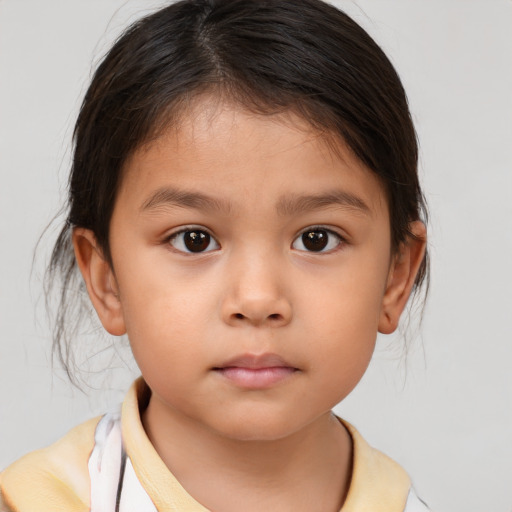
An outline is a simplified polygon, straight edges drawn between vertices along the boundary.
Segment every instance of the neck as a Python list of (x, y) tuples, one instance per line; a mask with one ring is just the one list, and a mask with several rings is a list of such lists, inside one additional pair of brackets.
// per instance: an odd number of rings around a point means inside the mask
[(352, 444), (351, 437), (341, 423), (329, 412), (298, 431), (280, 439), (260, 441), (251, 441), (229, 438), (211, 430), (189, 418), (166, 408), (152, 397), (143, 415), (143, 424), (149, 438), (163, 461), (189, 494), (210, 510), (237, 511), (241, 509), (247, 512), (268, 508), (276, 512), (294, 510), (318, 510), (338, 512), (345, 499), (350, 481), (352, 460)]

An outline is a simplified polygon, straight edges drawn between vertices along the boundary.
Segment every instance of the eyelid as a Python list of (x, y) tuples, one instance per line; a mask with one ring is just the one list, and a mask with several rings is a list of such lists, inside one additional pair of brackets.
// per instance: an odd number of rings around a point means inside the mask
[(341, 248), (339, 247), (347, 244), (346, 236), (344, 236), (335, 229), (324, 225), (313, 225), (307, 227), (303, 229), (297, 234), (293, 240), (292, 245), (292, 249), (296, 241), (301, 239), (304, 234), (311, 231), (325, 231), (330, 235), (334, 235), (338, 240), (336, 247), (328, 250), (314, 251), (310, 251), (306, 249), (296, 249), (301, 252), (305, 252), (309, 254), (329, 254)]
[[(216, 250), (220, 249), (220, 244), (215, 236), (211, 232), (209, 229), (204, 226), (196, 225), (186, 225), (175, 229), (174, 231), (166, 235), (163, 240), (163, 243), (168, 245), (174, 251), (181, 254), (187, 255), (197, 255), (207, 254)], [(205, 233), (210, 236), (212, 241), (216, 244), (215, 248), (197, 252), (179, 249), (172, 245), (171, 241), (176, 238), (181, 234), (185, 233), (190, 231), (200, 231)]]

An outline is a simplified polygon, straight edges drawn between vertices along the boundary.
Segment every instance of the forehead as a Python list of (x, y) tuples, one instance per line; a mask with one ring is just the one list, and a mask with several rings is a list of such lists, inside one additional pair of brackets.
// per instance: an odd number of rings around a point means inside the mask
[(292, 111), (266, 115), (256, 114), (238, 105), (213, 98), (199, 100), (181, 113), (177, 122), (167, 127), (158, 138), (138, 149), (126, 162), (119, 196), (142, 207), (151, 195), (166, 187), (213, 193), (215, 197), (236, 208), (250, 205), (252, 201), (260, 206), (264, 203), (283, 204), (284, 195), (329, 194), (331, 190), (340, 191), (361, 199), (371, 212), (378, 214), (387, 213), (384, 190), (378, 177), (367, 169), (340, 138), (313, 127)]

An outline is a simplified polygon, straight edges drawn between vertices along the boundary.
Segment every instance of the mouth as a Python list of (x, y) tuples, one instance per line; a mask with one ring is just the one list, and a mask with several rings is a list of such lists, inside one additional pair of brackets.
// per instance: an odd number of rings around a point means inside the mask
[(212, 369), (212, 370), (236, 386), (248, 389), (265, 389), (273, 386), (289, 378), (300, 370), (290, 364), (278, 355), (272, 354), (255, 355), (251, 354), (246, 354), (234, 358)]

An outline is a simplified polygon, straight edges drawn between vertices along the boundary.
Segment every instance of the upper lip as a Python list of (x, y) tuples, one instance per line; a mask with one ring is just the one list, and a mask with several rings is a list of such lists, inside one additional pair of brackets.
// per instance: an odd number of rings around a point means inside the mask
[(246, 354), (237, 356), (215, 367), (215, 369), (219, 369), (233, 367), (255, 369), (278, 367), (289, 367), (293, 368), (293, 366), (286, 361), (280, 356), (275, 354)]

